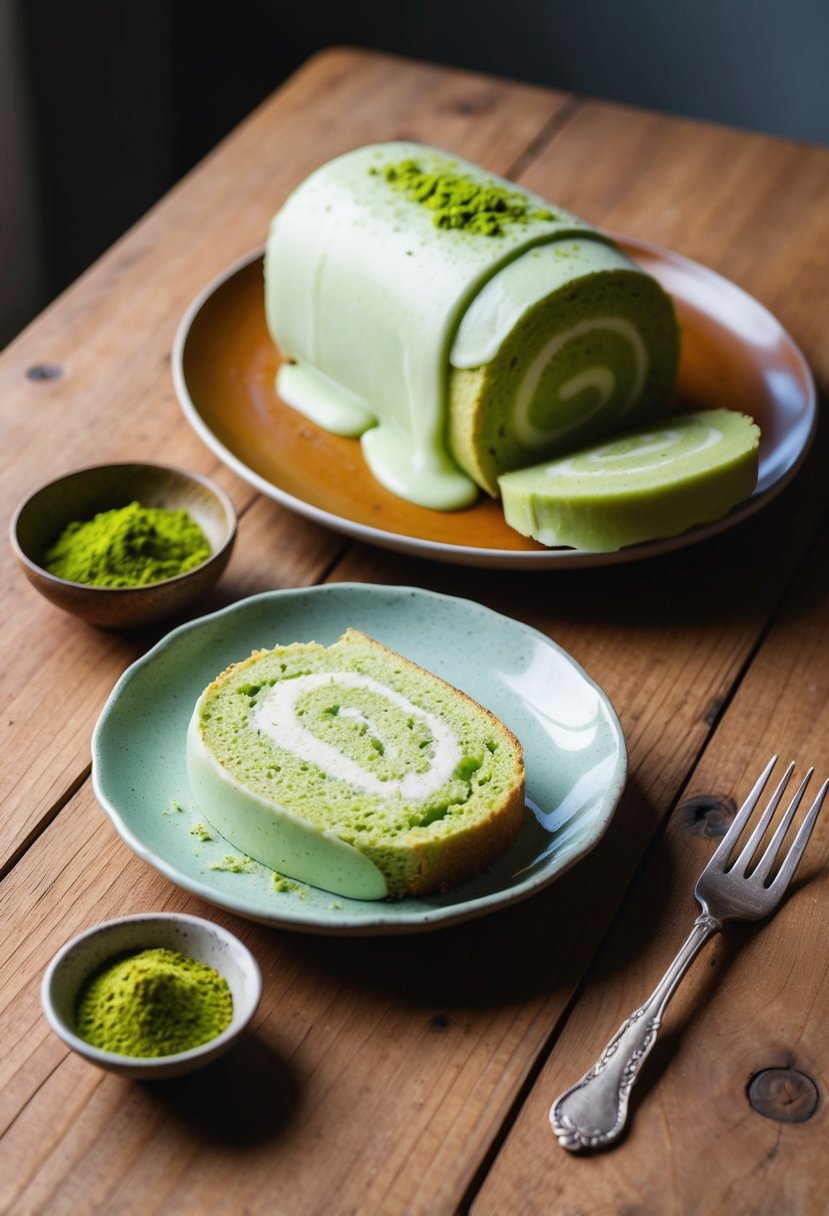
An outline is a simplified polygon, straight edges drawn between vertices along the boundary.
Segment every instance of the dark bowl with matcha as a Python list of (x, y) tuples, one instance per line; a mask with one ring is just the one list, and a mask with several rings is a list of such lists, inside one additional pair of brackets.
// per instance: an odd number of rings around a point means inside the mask
[(198, 474), (165, 465), (126, 463), (95, 466), (73, 472), (41, 486), (18, 507), (10, 526), (11, 545), (27, 578), (38, 591), (58, 607), (94, 625), (111, 629), (127, 629), (151, 625), (181, 615), (217, 582), (229, 561), (236, 534), (236, 514), (228, 497), (216, 484)]

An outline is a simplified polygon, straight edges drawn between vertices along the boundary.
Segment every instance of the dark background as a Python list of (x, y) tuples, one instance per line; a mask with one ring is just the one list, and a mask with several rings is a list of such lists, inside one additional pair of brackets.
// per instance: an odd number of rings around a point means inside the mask
[(337, 44), (361, 45), (822, 144), (829, 144), (829, 0), (570, 0), (312, 0), (238, 0), (227, 4), (173, 0), (0, 0), (0, 238), (5, 269), (0, 326), (0, 347), (117, 238), (136, 219), (316, 49)]

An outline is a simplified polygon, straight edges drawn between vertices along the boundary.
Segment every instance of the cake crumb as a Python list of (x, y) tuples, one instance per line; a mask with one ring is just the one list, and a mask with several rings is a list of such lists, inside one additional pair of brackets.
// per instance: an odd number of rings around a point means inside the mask
[(299, 884), (286, 877), (278, 872), (274, 871), (272, 877), (272, 884), (274, 890), (280, 893), (294, 893), (301, 892), (302, 888)]
[(219, 871), (233, 873), (247, 873), (254, 872), (256, 868), (256, 863), (250, 858), (231, 855), (227, 855), (222, 861), (211, 864), (210, 869), (214, 871)]

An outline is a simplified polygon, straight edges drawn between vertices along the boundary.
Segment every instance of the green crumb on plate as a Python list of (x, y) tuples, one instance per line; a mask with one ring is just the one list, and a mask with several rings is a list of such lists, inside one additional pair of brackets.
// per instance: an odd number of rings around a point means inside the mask
[(205, 843), (214, 839), (203, 823), (199, 822), (191, 828), (191, 834), (201, 841)]
[(272, 881), (273, 889), (280, 893), (292, 893), (300, 890), (299, 884), (287, 878), (278, 872), (274, 871), (272, 877)]
[(248, 873), (256, 871), (256, 862), (247, 857), (231, 855), (227, 855), (222, 861), (211, 864), (210, 869), (214, 871), (218, 871), (232, 873)]

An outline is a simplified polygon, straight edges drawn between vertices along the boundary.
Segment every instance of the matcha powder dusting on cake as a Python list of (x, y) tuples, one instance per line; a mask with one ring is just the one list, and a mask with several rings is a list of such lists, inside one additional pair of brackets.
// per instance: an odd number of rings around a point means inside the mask
[(451, 162), (446, 162), (439, 171), (428, 172), (417, 160), (407, 159), (395, 164), (387, 164), (382, 172), (387, 182), (410, 199), (434, 212), (434, 225), (441, 228), (459, 229), (487, 236), (501, 236), (506, 225), (556, 219), (552, 211), (538, 207), (524, 195), (494, 182), (483, 181), (455, 171)]

